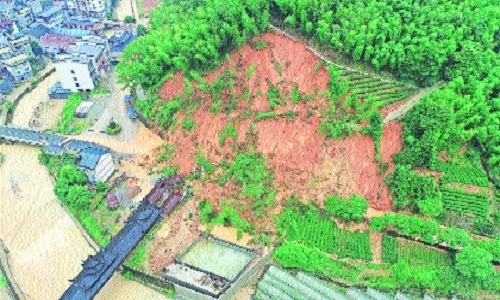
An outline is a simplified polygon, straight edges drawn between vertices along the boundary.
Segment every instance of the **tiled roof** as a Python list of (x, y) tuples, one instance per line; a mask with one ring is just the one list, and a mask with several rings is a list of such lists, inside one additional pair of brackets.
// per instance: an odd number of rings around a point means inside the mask
[(38, 39), (42, 36), (50, 32), (50, 29), (49, 29), (41, 24), (37, 23), (32, 23), (34, 24), (30, 25), (30, 30), (29, 28), (28, 34)]
[(76, 40), (76, 36), (60, 34), (46, 34), (40, 38), (40, 43), (39, 41), (40, 46), (45, 47), (64, 49), (66, 49), (70, 47), (71, 43), (75, 41)]
[(60, 12), (62, 9), (61, 7), (53, 6), (48, 9), (39, 14), (39, 15), (41, 18), (45, 18), (50, 17), (56, 13)]
[(57, 27), (52, 29), (52, 33), (63, 34), (65, 34), (77, 36), (85, 36), (90, 34), (90, 31), (88, 30), (79, 29), (61, 28)]
[(73, 45), (75, 46), (71, 46), (68, 50), (68, 52), (73, 53), (83, 54), (87, 56), (93, 57), (97, 57), (101, 54), (103, 50), (102, 47), (95, 46), (89, 45)]
[(101, 156), (107, 153), (107, 152), (101, 149), (95, 148), (84, 148), (80, 153), (81, 157), (77, 163), (78, 166), (83, 167), (90, 169), (94, 169), (96, 167), (99, 160)]

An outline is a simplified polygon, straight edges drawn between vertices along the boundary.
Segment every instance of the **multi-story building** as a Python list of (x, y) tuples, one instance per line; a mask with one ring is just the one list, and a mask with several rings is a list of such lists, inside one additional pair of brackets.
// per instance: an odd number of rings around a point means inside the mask
[(95, 36), (85, 36), (81, 37), (78, 37), (76, 41), (68, 48), (67, 52), (82, 57), (90, 59), (95, 69), (99, 75), (103, 75), (109, 68), (110, 64), (110, 51), (108, 43), (105, 37)]
[(13, 6), (13, 1), (7, 1), (5, 2), (0, 2), (0, 21), (3, 22), (8, 21), (12, 21), (14, 20), (13, 15), (14, 15)]
[(28, 26), (34, 22), (35, 20), (34, 16), (30, 7), (26, 6), (23, 6), (16, 10), (16, 20), (20, 28), (24, 30), (28, 29)]
[(45, 25), (52, 27), (59, 27), (63, 23), (64, 13), (62, 8), (60, 7), (53, 6), (45, 10), (37, 15), (36, 21)]
[(16, 35), (12, 36), (8, 39), (13, 49), (18, 53), (23, 53), (27, 55), (29, 57), (33, 56), (33, 52), (31, 46), (29, 37), (25, 35), (19, 34), (20, 35)]
[(70, 12), (74, 15), (82, 16), (101, 17), (105, 16), (106, 12), (106, 0), (68, 0), (67, 5)]
[(110, 51), (107, 41), (104, 37), (92, 36), (86, 36), (82, 37), (78, 37), (66, 51), (68, 53), (56, 55), (56, 59), (54, 63), (57, 72), (63, 89), (69, 89), (73, 92), (80, 91), (90, 91), (96, 87), (99, 76), (103, 76), (109, 67), (110, 59)]
[(84, 91), (89, 91), (94, 89), (98, 81), (98, 75), (90, 59), (73, 54), (61, 54), (63, 55), (58, 55), (54, 63), (55, 68), (60, 80), (62, 88), (71, 90), (71, 92)]
[(85, 17), (74, 16), (68, 18), (63, 25), (64, 28), (72, 29), (76, 29), (87, 30), (92, 34), (99, 34), (104, 27), (103, 23), (102, 23), (101, 19), (97, 18)]
[(3, 61), (5, 65), (8, 72), (13, 76), (15, 81), (22, 81), (27, 79), (33, 76), (33, 72), (30, 64), (25, 54), (19, 54)]
[(0, 61), (4, 61), (4, 60), (9, 58), (12, 57), (13, 52), (10, 46), (5, 45), (0, 47)]
[(33, 14), (37, 15), (43, 11), (43, 0), (24, 0), (24, 1), (30, 8)]

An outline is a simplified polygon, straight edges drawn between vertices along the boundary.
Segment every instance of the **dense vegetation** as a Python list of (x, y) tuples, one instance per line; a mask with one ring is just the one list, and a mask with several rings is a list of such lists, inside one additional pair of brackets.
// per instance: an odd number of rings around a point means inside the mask
[(278, 233), (286, 240), (299, 242), (311, 247), (315, 247), (327, 253), (335, 254), (342, 258), (345, 257), (356, 258), (370, 261), (372, 256), (370, 245), (369, 231), (362, 232), (352, 232), (337, 228), (336, 223), (329, 218), (321, 215), (321, 212), (315, 207), (311, 205), (300, 205), (296, 208), (290, 207), (282, 212), (277, 222)]
[(105, 228), (99, 224), (95, 217), (89, 212), (94, 199), (100, 197), (104, 200), (104, 193), (99, 194), (90, 192), (86, 186), (88, 182), (87, 176), (76, 168), (74, 164), (74, 156), (66, 154), (62, 156), (56, 156), (50, 155), (42, 151), (39, 156), (39, 162), (47, 167), (51, 175), (56, 176), (56, 182), (54, 191), (59, 200), (66, 205), (73, 215), (83, 226), (99, 245), (104, 246), (111, 240), (111, 236)]
[(57, 132), (64, 134), (76, 134), (80, 132), (83, 128), (82, 124), (77, 124), (72, 127), (73, 123), (75, 119), (74, 114), (76, 110), (82, 101), (82, 95), (79, 93), (72, 93), (69, 97), (65, 103), (63, 109), (61, 120), (57, 124)]
[(184, 1), (166, 0), (150, 14), (150, 27), (148, 33), (140, 37), (126, 48), (123, 59), (117, 66), (121, 78), (125, 83), (141, 84), (144, 88), (159, 87), (167, 75), (176, 70), (185, 70), (187, 75), (191, 70), (202, 71), (209, 70), (219, 65), (225, 54), (244, 44), (248, 38), (267, 29), (269, 15), (268, 8), (269, 2), (264, 0), (248, 0), (226, 1), (216, 0)]
[(393, 201), (394, 208), (403, 209), (409, 208), (416, 212), (420, 212), (425, 215), (434, 217), (440, 215), (443, 210), (443, 204), (441, 198), (442, 197), (439, 189), (435, 182), (435, 178), (431, 175), (421, 176), (416, 172), (411, 170), (410, 166), (400, 165), (396, 165), (394, 172), (390, 176), (386, 177), (385, 181), (389, 187), (392, 193), (396, 196)]
[(499, 42), (498, 38), (500, 19), (499, 1), (473, 0), (459, 1), (453, 0), (433, 1), (429, 0), (419, 1), (374, 0), (358, 1), (353, 0), (325, 1), (295, 0), (273, 0), (272, 12), (285, 18), (285, 22), (300, 29), (303, 34), (314, 35), (319, 43), (328, 44), (334, 49), (349, 55), (355, 60), (362, 60), (371, 64), (377, 69), (386, 69), (401, 77), (423, 84), (431, 84), (443, 78), (455, 77), (466, 69), (468, 75), (479, 76), (488, 72), (489, 63), (495, 60), (495, 52), (498, 52)]
[(343, 200), (338, 196), (332, 196), (327, 198), (325, 202), (325, 211), (333, 216), (337, 217), (346, 221), (350, 221), (361, 222), (367, 210), (368, 206), (368, 202), (362, 197), (357, 195), (352, 195), (348, 200)]

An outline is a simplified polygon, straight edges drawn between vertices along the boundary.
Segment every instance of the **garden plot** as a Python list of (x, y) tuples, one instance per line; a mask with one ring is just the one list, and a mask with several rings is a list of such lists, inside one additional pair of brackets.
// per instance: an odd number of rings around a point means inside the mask
[(225, 245), (220, 242), (204, 238), (200, 238), (193, 244), (182, 254), (179, 256), (178, 261), (212, 273), (230, 280), (232, 280), (251, 262), (255, 255), (230, 245)]

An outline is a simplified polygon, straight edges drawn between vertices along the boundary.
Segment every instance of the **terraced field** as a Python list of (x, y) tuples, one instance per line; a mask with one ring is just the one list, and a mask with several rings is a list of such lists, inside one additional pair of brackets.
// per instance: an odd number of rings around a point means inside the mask
[(407, 98), (414, 93), (418, 91), (418, 89), (398, 82), (392, 82), (356, 71), (338, 68), (341, 72), (340, 79), (347, 81), (352, 92), (357, 93), (359, 97), (366, 100), (369, 96), (373, 96), (375, 100), (379, 105), (380, 108), (403, 100)]

